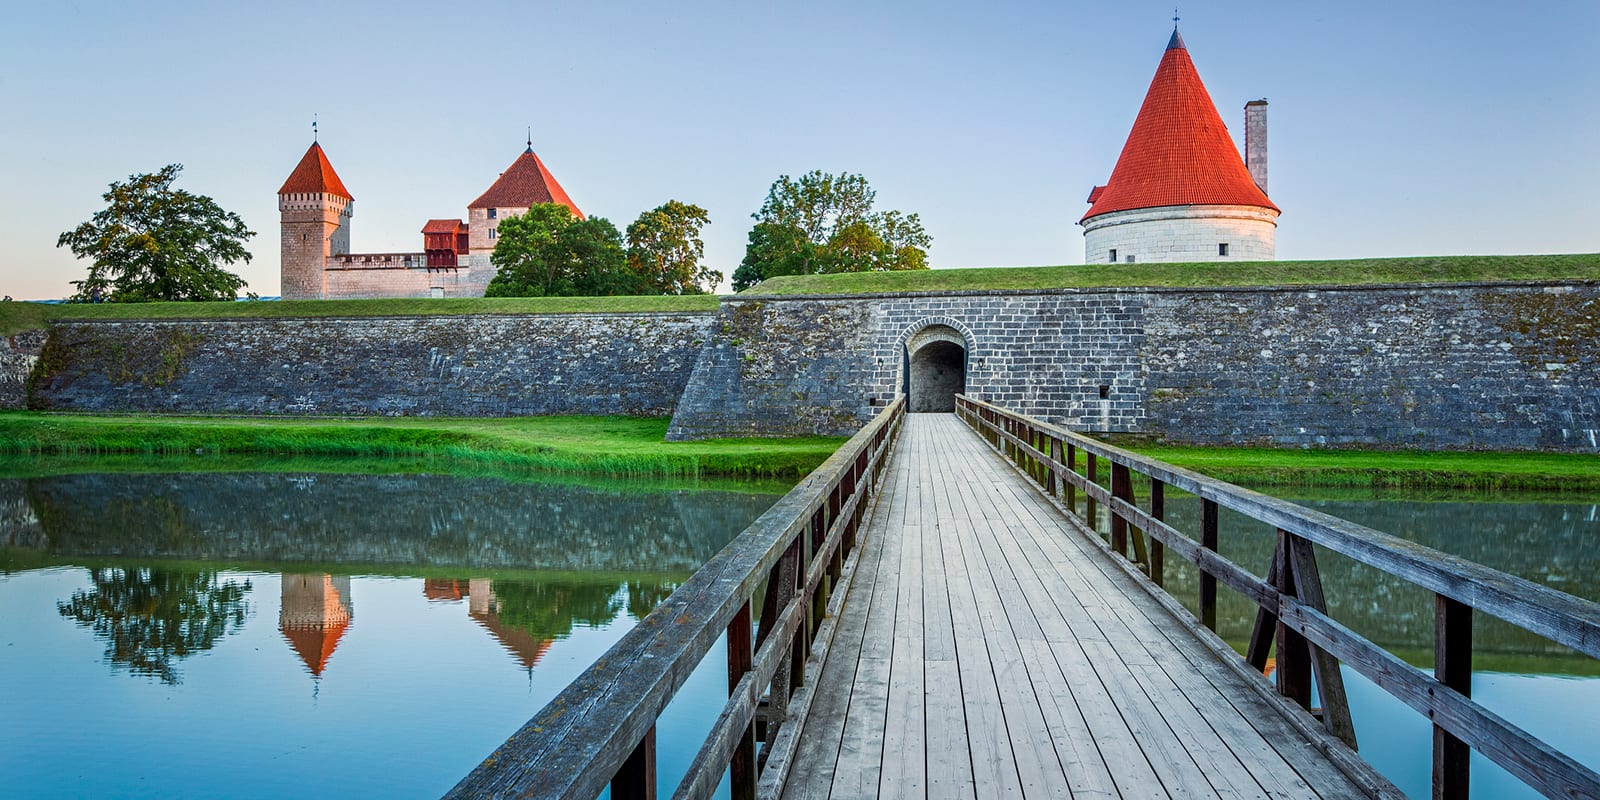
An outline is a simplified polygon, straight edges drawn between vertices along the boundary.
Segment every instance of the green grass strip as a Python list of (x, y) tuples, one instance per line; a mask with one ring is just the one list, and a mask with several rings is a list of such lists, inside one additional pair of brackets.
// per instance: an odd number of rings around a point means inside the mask
[(1559, 254), (1555, 255), (1421, 257), (1312, 261), (1097, 264), (1057, 266), (975, 268), (774, 277), (746, 291), (744, 295), (869, 294), (880, 293), (1135, 287), (1213, 288), (1226, 287), (1397, 284), (1424, 284), (1505, 281), (1600, 280), (1600, 254)]
[(721, 439), (679, 443), (663, 441), (669, 420), (614, 417), (536, 417), (477, 419), (443, 418), (278, 418), (50, 414), (33, 412), (0, 412), (0, 453), (21, 455), (88, 456), (112, 454), (206, 456), (328, 456), (390, 459), (423, 457), (450, 462), (456, 467), (478, 465), (566, 473), (623, 476), (711, 476), (791, 479), (807, 475), (845, 440), (839, 437)]
[(410, 298), (244, 302), (168, 302), (80, 304), (49, 304), (22, 302), (0, 303), (0, 336), (43, 328), (49, 321), (64, 320), (329, 318), (338, 317), (563, 314), (586, 313), (708, 312), (717, 309), (719, 298), (714, 295), (671, 296), (548, 297), (534, 298), (452, 298), (442, 299)]
[(1117, 444), (1121, 447), (1229, 482), (1266, 486), (1301, 486), (1433, 489), (1520, 490), (1544, 492), (1600, 492), (1600, 455), (1518, 452), (1383, 452), (1377, 451), (1175, 447)]

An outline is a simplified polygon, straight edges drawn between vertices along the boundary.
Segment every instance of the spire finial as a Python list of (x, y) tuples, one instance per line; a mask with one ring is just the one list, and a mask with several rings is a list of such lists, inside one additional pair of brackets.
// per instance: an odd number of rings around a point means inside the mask
[(318, 142), (318, 128), (317, 115), (315, 112), (314, 114), (312, 126), (314, 140), (314, 144)]
[(527, 130), (527, 148), (525, 152), (530, 153), (532, 152), (531, 147), (531, 126), (529, 126)]
[(1177, 29), (1180, 18), (1177, 6), (1174, 10), (1174, 15), (1172, 19), (1174, 23), (1175, 30)]

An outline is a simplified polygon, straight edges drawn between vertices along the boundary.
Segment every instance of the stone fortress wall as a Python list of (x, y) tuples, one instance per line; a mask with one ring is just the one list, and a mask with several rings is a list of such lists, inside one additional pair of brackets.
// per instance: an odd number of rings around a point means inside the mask
[(958, 371), (968, 394), (1081, 430), (1136, 434), (1177, 443), (1600, 452), (1600, 285), (1573, 283), (1219, 289), (1125, 289), (728, 299), (713, 313), (71, 323), (55, 325), (25, 395), (31, 407), (93, 411), (496, 416), (539, 414), (673, 415), (669, 438), (851, 433), (927, 371)]

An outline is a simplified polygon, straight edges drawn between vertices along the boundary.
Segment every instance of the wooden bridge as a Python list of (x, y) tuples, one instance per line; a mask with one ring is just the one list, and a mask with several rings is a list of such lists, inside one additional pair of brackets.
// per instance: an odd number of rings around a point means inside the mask
[[(595, 797), (609, 784), (613, 798), (656, 796), (654, 722), (690, 673), (725, 635), (731, 697), (674, 796), (709, 797), (725, 780), (734, 798), (982, 797), (1399, 797), (1400, 793), (1360, 758), (1343, 689), (1341, 661), (1434, 721), (1434, 796), (1466, 797), (1469, 749), (1476, 749), (1549, 797), (1600, 797), (1600, 776), (1470, 700), (1471, 632), (1474, 608), (1600, 658), (1600, 606), (1334, 518), (1138, 456), (984, 403), (961, 398), (956, 414), (906, 414), (897, 402), (713, 559), (454, 789), (451, 796)], [(1334, 551), (1436, 593), (1436, 665), (1430, 677), (1327, 616), (1315, 550)], [(1266, 577), (1256, 576), (1217, 554), (1219, 507), (1230, 508), (1277, 527), (1279, 548)], [(1218, 583), (1253, 600), (1261, 609), (1244, 659), (1213, 634)], [(1168, 554), (1193, 562), (1201, 571), (1198, 618), (1161, 590)], [(1163, 519), (1168, 487), (1202, 498), (1200, 530), (1180, 533)], [(1269, 654), (1277, 658), (1274, 683), (1261, 677)]]

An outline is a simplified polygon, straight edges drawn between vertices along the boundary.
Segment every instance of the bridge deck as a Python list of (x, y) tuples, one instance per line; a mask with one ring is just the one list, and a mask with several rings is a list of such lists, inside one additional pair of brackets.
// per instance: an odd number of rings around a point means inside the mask
[(803, 731), (785, 794), (792, 798), (857, 797), (1346, 797), (1367, 795), (1286, 719), (1149, 594), (953, 415), (912, 414), (907, 422), (873, 516), (812, 710)]

